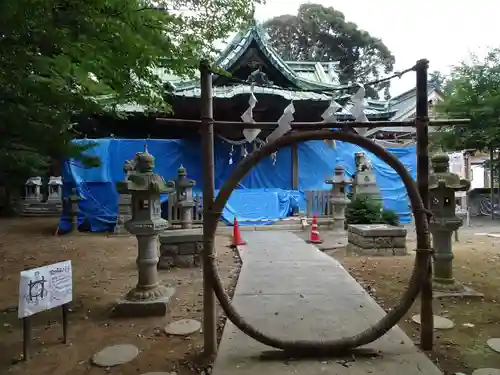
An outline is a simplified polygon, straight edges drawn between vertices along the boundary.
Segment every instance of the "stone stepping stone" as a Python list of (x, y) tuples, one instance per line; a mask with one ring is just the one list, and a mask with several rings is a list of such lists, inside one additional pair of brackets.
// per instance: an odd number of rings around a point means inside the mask
[(109, 346), (97, 353), (92, 357), (92, 362), (96, 365), (100, 367), (110, 367), (120, 365), (131, 361), (136, 358), (139, 353), (137, 346), (126, 344), (122, 344), (118, 345)]
[(474, 371), (473, 371), (472, 375), (500, 375), (500, 369), (488, 368), (481, 368), (483, 369), (478, 369)]
[(492, 338), (488, 340), (487, 339), (487, 344), (490, 348), (496, 352), (500, 353), (500, 338)]
[[(454, 322), (449, 319), (435, 315), (433, 316), (434, 324), (434, 328), (437, 329), (444, 329), (442, 330), (450, 329), (454, 327)], [(421, 319), (420, 315), (415, 315), (411, 317), (413, 321), (414, 322), (420, 325), (421, 323)]]
[(170, 335), (181, 336), (186, 336), (195, 333), (201, 329), (201, 323), (195, 320), (189, 319), (182, 319), (168, 324), (165, 328), (165, 332)]

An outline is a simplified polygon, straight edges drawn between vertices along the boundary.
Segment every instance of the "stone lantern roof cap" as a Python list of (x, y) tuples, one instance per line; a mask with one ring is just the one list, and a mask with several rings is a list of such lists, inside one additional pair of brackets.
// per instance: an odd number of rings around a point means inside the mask
[(441, 152), (431, 157), (431, 163), (448, 163), (450, 160), (449, 156), (445, 153), (443, 152)]
[(441, 187), (451, 189), (455, 191), (467, 191), (470, 187), (470, 183), (468, 180), (462, 179), (456, 174), (449, 171), (449, 165), (450, 159), (448, 155), (444, 153), (438, 153), (431, 158), (431, 162), (433, 173), (429, 177), (429, 189), (433, 190), (441, 188)]
[(187, 172), (186, 168), (182, 165), (178, 168), (178, 172), (177, 170), (179, 176), (187, 176)]
[(155, 160), (154, 156), (150, 154), (148, 150), (147, 145), (144, 146), (144, 150), (145, 151), (136, 153), (135, 158), (137, 172), (142, 173), (151, 173), (154, 168)]

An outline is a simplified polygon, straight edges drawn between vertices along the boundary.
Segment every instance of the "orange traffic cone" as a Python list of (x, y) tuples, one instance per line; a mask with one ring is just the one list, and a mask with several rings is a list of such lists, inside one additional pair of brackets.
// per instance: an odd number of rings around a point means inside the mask
[(319, 231), (318, 230), (317, 219), (316, 215), (314, 215), (310, 233), (309, 238), (307, 242), (313, 244), (319, 244), (323, 243), (323, 241), (320, 237)]
[(242, 238), (237, 219), (234, 217), (233, 233), (232, 246), (232, 247), (243, 246), (241, 245), (246, 245), (246, 243)]

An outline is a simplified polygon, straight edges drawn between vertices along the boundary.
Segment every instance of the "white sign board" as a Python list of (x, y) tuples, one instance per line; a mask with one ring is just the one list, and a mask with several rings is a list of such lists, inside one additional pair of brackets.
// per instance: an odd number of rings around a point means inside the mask
[(57, 307), (72, 301), (72, 271), (71, 260), (62, 262), (33, 269), (21, 271), (20, 276), (19, 294), (18, 317), (22, 318), (30, 316), (39, 312)]

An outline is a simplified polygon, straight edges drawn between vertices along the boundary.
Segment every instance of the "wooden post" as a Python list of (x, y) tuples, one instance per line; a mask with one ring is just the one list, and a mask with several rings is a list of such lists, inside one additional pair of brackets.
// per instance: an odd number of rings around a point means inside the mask
[(299, 188), (299, 176), (298, 155), (298, 146), (299, 145), (295, 144), (291, 146), (292, 171), (292, 189), (294, 190), (298, 190)]
[[(416, 125), (417, 143), (416, 147), (417, 151), (417, 182), (419, 191), (425, 208), (429, 210), (429, 166), (428, 143), (428, 129), (429, 125), (428, 110), (428, 67), (429, 61), (422, 59), (416, 63)], [(429, 261), (427, 275), (422, 286), (421, 297), (421, 330), (420, 345), (423, 350), (432, 350), (433, 346), (433, 312), (432, 301), (433, 297), (432, 286), (432, 261)], [(428, 231), (421, 243), (417, 243), (417, 249), (430, 249), (430, 237)]]
[(63, 342), (64, 344), (68, 344), (68, 322), (69, 316), (68, 318), (69, 308), (69, 304), (64, 304), (61, 306), (62, 312), (62, 317), (63, 337)]
[(200, 63), (201, 105), (201, 128), (203, 183), (203, 266), (203, 323), (204, 345), (204, 353), (207, 357), (216, 354), (217, 347), (216, 303), (212, 285), (213, 285), (213, 277), (211, 267), (211, 260), (214, 255), (214, 243), (208, 237), (207, 233), (210, 231), (211, 225), (216, 225), (213, 222), (212, 208), (215, 195), (214, 164), (214, 143), (213, 120), (212, 85), (212, 76), (209, 64), (206, 60)]
[(29, 359), (30, 355), (30, 348), (32, 336), (32, 335), (31, 315), (26, 317), (22, 318), (23, 328), (23, 361), (27, 361)]
[(491, 211), (491, 220), (495, 220), (494, 211), (494, 169), (493, 165), (494, 155), (494, 150), (492, 146), (490, 146), (489, 155), (490, 161), (489, 165), (490, 175), (490, 191)]

